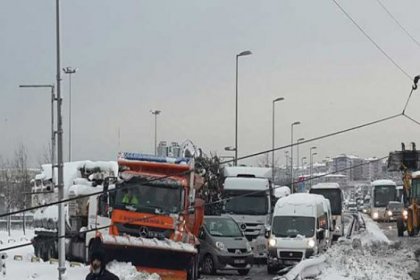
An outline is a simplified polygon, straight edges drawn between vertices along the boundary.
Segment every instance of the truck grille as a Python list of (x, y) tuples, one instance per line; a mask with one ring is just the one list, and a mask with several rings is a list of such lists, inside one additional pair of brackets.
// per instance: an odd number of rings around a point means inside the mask
[(154, 227), (143, 226), (130, 224), (124, 224), (118, 223), (114, 225), (117, 227), (117, 228), (120, 234), (128, 234), (132, 236), (147, 238), (155, 238), (159, 239), (170, 238), (171, 234), (172, 234), (173, 230), (165, 229)]
[(253, 223), (246, 223), (244, 224), (241, 225), (242, 230), (245, 225), (245, 228), (244, 233), (248, 241), (251, 241), (259, 236), (264, 226), (263, 224)]

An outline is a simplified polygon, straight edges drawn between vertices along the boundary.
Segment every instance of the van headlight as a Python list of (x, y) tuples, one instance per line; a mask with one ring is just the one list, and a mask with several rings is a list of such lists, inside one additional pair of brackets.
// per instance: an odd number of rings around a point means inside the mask
[(248, 253), (252, 251), (252, 247), (251, 246), (247, 241), (246, 245), (246, 249)]
[(308, 247), (310, 248), (314, 248), (316, 244), (315, 240), (313, 239), (309, 239), (308, 242)]
[(403, 210), (403, 216), (406, 217), (408, 216), (408, 211), (407, 210)]
[(388, 216), (392, 216), (393, 215), (392, 211), (388, 210), (387, 212)]
[(367, 209), (363, 209), (363, 213), (367, 213)]
[(226, 247), (224, 243), (219, 241), (218, 240), (215, 244), (218, 249), (222, 251), (226, 251)]
[(378, 212), (374, 212), (372, 215), (373, 220), (374, 219), (378, 219), (379, 215)]
[(268, 242), (270, 247), (272, 247), (276, 246), (276, 239), (272, 238), (270, 238)]

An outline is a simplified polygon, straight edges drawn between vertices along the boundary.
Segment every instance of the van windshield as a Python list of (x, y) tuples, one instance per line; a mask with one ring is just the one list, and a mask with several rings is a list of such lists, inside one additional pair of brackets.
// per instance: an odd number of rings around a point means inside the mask
[(312, 237), (315, 233), (315, 217), (287, 216), (275, 216), (273, 219), (272, 233), (277, 237), (296, 237), (300, 235), (307, 237)]
[(205, 219), (204, 223), (207, 230), (212, 236), (227, 237), (241, 237), (243, 236), (241, 231), (239, 227), (236, 223), (236, 222), (231, 219), (219, 218), (205, 218)]

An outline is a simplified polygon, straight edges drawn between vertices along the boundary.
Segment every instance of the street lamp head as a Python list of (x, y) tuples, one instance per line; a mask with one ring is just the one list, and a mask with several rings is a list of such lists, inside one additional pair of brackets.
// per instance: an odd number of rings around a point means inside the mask
[(63, 69), (64, 73), (69, 74), (73, 74), (77, 72), (78, 68), (66, 67), (64, 68)]
[(280, 101), (283, 101), (285, 99), (282, 97), (280, 97), (275, 99), (274, 98), (273, 103)]
[(316, 148), (318, 147), (314, 146), (310, 148), (311, 150), (318, 149)]
[(306, 157), (302, 157), (302, 160), (306, 160), (307, 158)]
[(235, 151), (236, 149), (234, 147), (228, 146), (223, 149), (226, 151)]
[(158, 115), (162, 112), (159, 110), (150, 110), (151, 113), (155, 115)]
[(297, 122), (292, 123), (292, 126), (296, 125), (300, 125), (302, 123), (299, 121), (295, 121)]
[(315, 152), (311, 154), (313, 155), (311, 156), (314, 156), (318, 154)]
[(248, 51), (244, 51), (236, 55), (239, 56), (245, 56), (250, 55), (253, 53), (251, 51), (247, 50)]
[(296, 141), (299, 142), (304, 141), (306, 139), (304, 138), (300, 138)]

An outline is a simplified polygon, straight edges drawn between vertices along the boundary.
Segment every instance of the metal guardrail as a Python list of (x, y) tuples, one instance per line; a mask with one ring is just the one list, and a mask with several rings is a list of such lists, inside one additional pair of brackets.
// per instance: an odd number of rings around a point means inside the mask
[(352, 215), (353, 219), (352, 220), (351, 225), (348, 230), (346, 237), (348, 239), (350, 239), (354, 231), (357, 232), (366, 229), (366, 225), (364, 220), (361, 214), (359, 213), (353, 213)]

